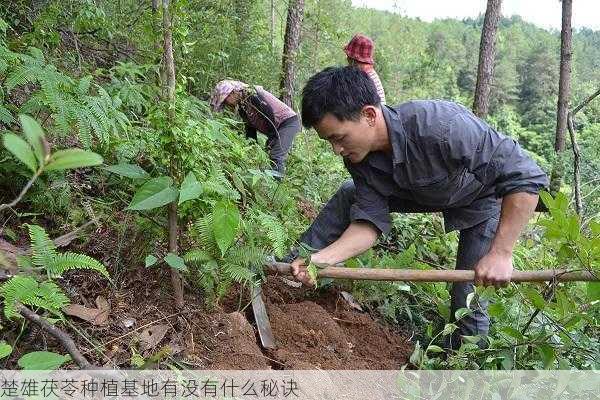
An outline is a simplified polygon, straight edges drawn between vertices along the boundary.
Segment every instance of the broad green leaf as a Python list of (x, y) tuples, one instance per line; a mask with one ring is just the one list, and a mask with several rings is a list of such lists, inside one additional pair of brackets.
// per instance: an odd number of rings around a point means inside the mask
[(550, 369), (552, 366), (554, 362), (555, 358), (555, 352), (553, 347), (547, 344), (543, 344), (536, 346), (536, 349), (540, 355), (545, 369)]
[(426, 350), (426, 352), (439, 353), (445, 352), (444, 351), (440, 346), (434, 345), (429, 345)]
[(568, 234), (570, 239), (575, 241), (579, 238), (580, 232), (580, 227), (579, 220), (578, 216), (574, 215), (568, 218)]
[(588, 282), (587, 285), (587, 293), (588, 299), (590, 302), (600, 300), (600, 282)]
[(446, 336), (454, 332), (458, 327), (458, 326), (452, 323), (449, 323), (445, 324), (445, 325), (441, 335)]
[(223, 256), (233, 242), (237, 234), (240, 221), (240, 216), (239, 211), (235, 204), (226, 201), (222, 201), (217, 203), (213, 211), (213, 221), (212, 228), (214, 236), (218, 246), (221, 252)]
[(8, 344), (4, 341), (1, 341), (0, 344), (0, 359), (4, 358), (11, 354), (12, 352), (12, 346)]
[(545, 308), (545, 301), (541, 294), (532, 288), (529, 287), (525, 287), (521, 289), (521, 291), (526, 298), (533, 304), (535, 308), (542, 310)]
[(45, 169), (49, 171), (54, 170), (61, 170), (78, 168), (94, 166), (102, 164), (103, 158), (98, 154), (90, 151), (74, 148), (70, 149), (60, 150), (52, 154), (50, 160)]
[(37, 170), (38, 165), (34, 153), (28, 143), (20, 137), (12, 133), (6, 133), (3, 138), (3, 143), (5, 148), (9, 151), (19, 160), (27, 166), (34, 174)]
[(521, 332), (514, 328), (510, 327), (507, 326), (500, 329), (500, 333), (501, 332), (519, 341), (523, 341), (524, 339), (523, 334), (522, 336)]
[(25, 370), (53, 370), (58, 368), (66, 362), (70, 361), (71, 357), (68, 355), (61, 355), (56, 353), (44, 351), (37, 351), (35, 352), (27, 353), (19, 359), (17, 363)]
[(34, 151), (34, 153), (38, 161), (39, 165), (43, 164), (45, 160), (46, 152), (44, 145), (44, 133), (42, 128), (37, 121), (33, 118), (22, 113), (19, 117), (23, 131), (23, 132)]
[(474, 336), (468, 335), (461, 335), (461, 337), (463, 340), (464, 341), (471, 344), (477, 344), (481, 341), (482, 337), (481, 335), (472, 335)]
[(505, 306), (501, 303), (491, 303), (488, 308), (488, 312), (491, 317), (495, 317), (497, 318), (503, 316), (506, 310), (505, 311)]
[(126, 177), (136, 179), (146, 178), (150, 175), (138, 165), (134, 164), (119, 164), (117, 165), (113, 165), (103, 168), (106, 170), (115, 174)]
[(158, 260), (158, 258), (153, 255), (148, 255), (145, 259), (145, 267), (147, 268), (153, 266)]
[(180, 257), (174, 254), (169, 252), (165, 257), (164, 260), (169, 266), (177, 270), (187, 272), (188, 270), (183, 259), (183, 258)]
[(170, 185), (173, 183), (170, 177), (164, 176), (152, 179), (147, 182), (139, 188), (133, 197), (130, 204), (126, 209), (133, 210), (147, 210), (163, 206), (176, 200), (178, 195), (178, 191)]
[(554, 200), (551, 195), (547, 192), (545, 191), (541, 191), (540, 194), (539, 194), (544, 204), (545, 204), (548, 209), (552, 209), (555, 208)]
[(455, 318), (456, 320), (460, 320), (462, 318), (467, 315), (470, 315), (472, 312), (473, 311), (466, 308), (459, 308), (455, 313)]
[(186, 201), (191, 200), (198, 198), (201, 194), (203, 190), (201, 184), (197, 181), (196, 177), (193, 172), (189, 172), (185, 178), (181, 186), (179, 198), (179, 205)]
[(503, 369), (506, 370), (512, 370), (514, 366), (513, 355), (512, 351), (510, 350), (504, 350), (499, 353), (499, 356), (503, 358), (503, 359), (501, 363)]
[(564, 215), (568, 209), (569, 205), (569, 200), (565, 194), (561, 192), (559, 192), (555, 197), (555, 203), (554, 205), (557, 210), (562, 212)]

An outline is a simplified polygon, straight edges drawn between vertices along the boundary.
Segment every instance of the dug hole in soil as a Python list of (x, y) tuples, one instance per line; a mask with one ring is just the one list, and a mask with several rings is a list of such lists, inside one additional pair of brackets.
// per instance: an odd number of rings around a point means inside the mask
[[(61, 325), (73, 338), (82, 352), (93, 364), (109, 368), (128, 368), (145, 363), (144, 368), (158, 367), (166, 368), (166, 363), (174, 363), (180, 367), (195, 369), (398, 369), (406, 363), (413, 349), (407, 335), (377, 321), (369, 314), (354, 310), (335, 288), (317, 291), (310, 289), (289, 287), (280, 276), (270, 276), (262, 286), (264, 298), (277, 347), (269, 351), (262, 349), (255, 324), (250, 303), (249, 290), (236, 287), (217, 305), (211, 308), (206, 307), (199, 293), (187, 287), (184, 310), (176, 310), (172, 296), (169, 272), (165, 269), (148, 269), (141, 267), (129, 271), (116, 283), (117, 289), (96, 274), (84, 271), (70, 272), (61, 284), (79, 311), (67, 318), (69, 323)], [(24, 353), (37, 350), (48, 350), (64, 354), (65, 350), (50, 335), (31, 324), (27, 331), (20, 337), (10, 358), (4, 360), (4, 368), (18, 368), (16, 361)], [(18, 334), (18, 326), (4, 334), (11, 344)], [(108, 303), (109, 309), (103, 313), (98, 308)], [(102, 318), (88, 318), (89, 314), (102, 316)], [(73, 363), (63, 368), (78, 368)]]

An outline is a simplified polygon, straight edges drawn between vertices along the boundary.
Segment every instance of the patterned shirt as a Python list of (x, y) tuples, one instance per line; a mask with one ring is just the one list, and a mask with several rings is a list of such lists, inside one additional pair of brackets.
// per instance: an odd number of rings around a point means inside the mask
[(381, 104), (381, 105), (385, 105), (386, 103), (385, 93), (380, 79), (377, 73), (374, 69), (371, 69), (367, 71), (366, 72), (375, 85), (378, 94), (380, 98)]

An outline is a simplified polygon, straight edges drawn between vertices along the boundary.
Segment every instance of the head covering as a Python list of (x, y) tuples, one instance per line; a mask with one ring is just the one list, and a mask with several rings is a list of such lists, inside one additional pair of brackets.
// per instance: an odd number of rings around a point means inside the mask
[(223, 103), (226, 98), (234, 91), (239, 91), (244, 89), (248, 87), (248, 85), (240, 81), (232, 80), (221, 80), (216, 86), (212, 94), (210, 102), (211, 108), (214, 112), (219, 112), (223, 110)]
[(364, 35), (360, 34), (356, 34), (344, 48), (344, 51), (349, 58), (365, 63), (370, 64), (374, 64), (373, 55), (374, 46), (374, 42), (368, 37)]

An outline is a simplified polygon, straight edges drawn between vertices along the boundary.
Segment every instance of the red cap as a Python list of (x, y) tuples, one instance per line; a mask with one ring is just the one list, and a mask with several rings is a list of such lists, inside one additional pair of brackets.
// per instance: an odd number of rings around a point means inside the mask
[(368, 37), (364, 35), (360, 34), (356, 34), (351, 40), (344, 48), (344, 51), (349, 58), (365, 63), (370, 64), (374, 64), (373, 58), (374, 42)]

